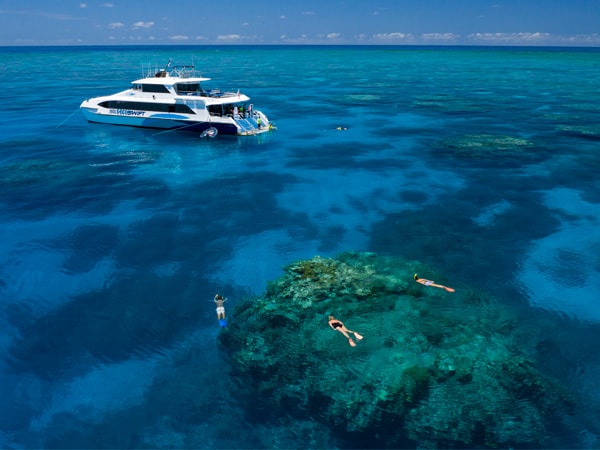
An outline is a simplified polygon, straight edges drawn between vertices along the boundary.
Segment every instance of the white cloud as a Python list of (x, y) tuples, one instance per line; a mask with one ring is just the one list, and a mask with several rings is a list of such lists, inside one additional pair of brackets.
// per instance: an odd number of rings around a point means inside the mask
[(396, 41), (403, 40), (401, 41), (411, 40), (413, 39), (413, 35), (409, 33), (406, 33), (395, 32), (391, 33), (381, 33), (373, 35), (373, 38), (377, 40), (388, 41)]
[(562, 43), (581, 45), (587, 44), (596, 45), (600, 45), (600, 34), (594, 33), (592, 34), (578, 35), (562, 37), (561, 38)]
[(109, 29), (114, 29), (121, 28), (125, 25), (124, 24), (120, 22), (115, 22), (108, 24), (108, 26)]
[(285, 15), (281, 15), (280, 18), (281, 19), (283, 20), (287, 18)]
[(172, 40), (177, 41), (181, 41), (188, 40), (189, 38), (188, 36), (184, 35), (175, 35), (173, 36), (169, 36), (169, 39)]
[(327, 39), (339, 39), (341, 35), (339, 34), (341, 33), (330, 33), (328, 34), (327, 35)]
[(108, 3), (103, 3), (102, 7), (103, 6), (109, 8), (110, 8), (114, 7), (114, 4), (112, 3), (110, 3), (106, 2)]
[(472, 41), (481, 42), (500, 44), (530, 44), (541, 43), (549, 41), (551, 37), (550, 33), (532, 32), (520, 32), (518, 33), (473, 33), (468, 35), (467, 38)]
[(235, 41), (240, 39), (241, 37), (240, 35), (236, 34), (230, 34), (226, 35), (219, 35), (217, 38), (217, 40), (222, 41)]
[(134, 29), (145, 28), (147, 29), (152, 27), (154, 24), (154, 22), (152, 21), (147, 22), (139, 21), (135, 23), (134, 22), (133, 27)]
[(455, 42), (460, 39), (460, 35), (455, 33), (425, 33), (420, 36), (420, 39), (427, 42)]
[(285, 34), (284, 34), (280, 36), (281, 41), (290, 44), (304, 44), (309, 43), (308, 35), (304, 34), (303, 34), (298, 37), (291, 37)]
[(312, 11), (306, 11), (301, 13), (303, 15), (314, 15), (316, 14)]
[(80, 3), (79, 7), (80, 5), (80, 8), (84, 9), (82, 8), (87, 8), (88, 4), (87, 6), (87, 3)]
[[(464, 45), (535, 46), (600, 46), (600, 33), (573, 35), (558, 35), (542, 32), (518, 32), (514, 33), (494, 32), (483, 32), (464, 35), (451, 32), (434, 32), (417, 35), (400, 32), (392, 32), (388, 33), (378, 33), (370, 35), (358, 34), (353, 36), (353, 42), (360, 43), (368, 43), (386, 45), (403, 45), (418, 44), (441, 45)], [(329, 35), (319, 35), (317, 39), (322, 40), (326, 38), (332, 39), (334, 34)]]

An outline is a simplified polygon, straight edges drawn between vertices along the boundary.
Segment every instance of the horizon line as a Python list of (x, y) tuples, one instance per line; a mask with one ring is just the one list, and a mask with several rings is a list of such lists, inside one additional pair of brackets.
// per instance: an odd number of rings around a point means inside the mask
[(582, 49), (600, 49), (600, 45), (582, 45), (546, 44), (516, 44), (518, 43), (506, 44), (498, 43), (494, 44), (454, 43), (450, 44), (438, 43), (431, 43), (427, 44), (421, 43), (404, 43), (400, 44), (380, 43), (269, 43), (206, 43), (202, 44), (198, 43), (133, 43), (81, 44), (12, 44), (10, 45), (0, 44), (0, 48), (6, 48), (69, 47), (159, 47), (270, 47), (438, 47), (442, 48), (461, 47), (487, 48), (491, 47), (508, 48), (559, 48)]

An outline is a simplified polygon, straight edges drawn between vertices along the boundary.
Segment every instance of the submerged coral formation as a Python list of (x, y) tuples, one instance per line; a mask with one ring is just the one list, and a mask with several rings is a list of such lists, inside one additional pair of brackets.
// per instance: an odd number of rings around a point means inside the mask
[(497, 152), (501, 153), (506, 152), (525, 151), (533, 147), (533, 143), (525, 139), (508, 136), (499, 136), (493, 135), (481, 134), (479, 135), (468, 135), (455, 139), (450, 139), (445, 141), (448, 146), (456, 149), (457, 151), (478, 153)]
[(519, 137), (505, 135), (485, 134), (467, 134), (443, 139), (436, 143), (435, 148), (436, 154), (443, 154), (457, 158), (463, 159), (467, 158), (472, 163), (476, 162), (483, 163), (500, 160), (506, 165), (529, 163), (541, 160), (546, 156), (546, 151), (541, 147), (530, 140)]
[[(480, 293), (462, 287), (454, 294), (415, 283), (411, 276), (417, 271), (446, 284), (445, 280), (419, 264), (363, 253), (347, 253), (333, 259), (315, 258), (286, 266), (284, 275), (270, 284), (265, 295), (242, 302), (234, 309), (231, 327), (220, 335), (220, 344), (231, 356), (232, 375), (238, 382), (240, 399), (246, 403), (250, 417), (263, 418), (291, 415), (300, 419), (315, 418), (345, 437), (389, 447), (542, 446), (553, 414), (568, 412), (573, 406), (571, 398), (558, 384), (540, 372), (535, 363), (518, 345), (517, 318), (504, 307)], [(331, 313), (365, 338), (352, 348), (342, 335), (328, 327), (327, 318)]]

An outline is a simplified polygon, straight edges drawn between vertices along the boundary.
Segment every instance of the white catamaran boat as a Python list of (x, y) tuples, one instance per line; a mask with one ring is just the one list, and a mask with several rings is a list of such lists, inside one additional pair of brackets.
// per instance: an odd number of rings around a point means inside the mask
[(170, 60), (165, 69), (151, 72), (144, 78), (134, 81), (129, 89), (110, 95), (88, 99), (82, 102), (80, 107), (84, 115), (89, 122), (101, 123), (159, 129), (179, 129), (187, 131), (202, 132), (206, 137), (220, 133), (234, 135), (251, 135), (264, 132), (272, 129), (272, 125), (266, 115), (249, 103), (250, 98), (239, 92), (223, 92), (217, 89), (204, 90), (201, 84), (211, 79), (196, 75), (194, 66), (171, 66)]

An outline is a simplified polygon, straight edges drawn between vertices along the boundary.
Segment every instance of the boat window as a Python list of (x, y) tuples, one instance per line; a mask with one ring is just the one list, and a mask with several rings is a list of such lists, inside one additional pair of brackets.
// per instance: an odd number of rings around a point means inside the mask
[(169, 93), (169, 91), (166, 87), (166, 86), (158, 84), (159, 85), (151, 84), (143, 84), (142, 87), (142, 91), (144, 92), (159, 93)]
[(201, 92), (200, 85), (199, 83), (177, 83), (176, 85), (176, 89), (178, 94), (195, 93)]
[(212, 115), (220, 116), (223, 115), (223, 110), (222, 105), (218, 104), (219, 105), (208, 105), (207, 110), (208, 108), (209, 113)]
[(166, 104), (147, 102), (119, 101), (115, 100), (100, 102), (99, 106), (110, 109), (118, 109), (142, 111), (165, 112), (171, 112), (185, 114), (195, 114), (193, 110), (188, 106), (184, 104)]

